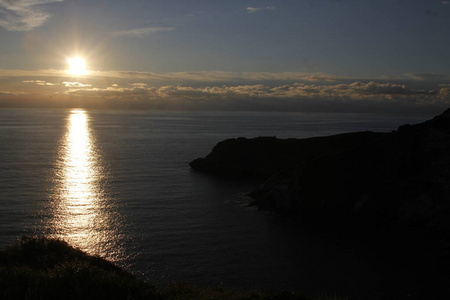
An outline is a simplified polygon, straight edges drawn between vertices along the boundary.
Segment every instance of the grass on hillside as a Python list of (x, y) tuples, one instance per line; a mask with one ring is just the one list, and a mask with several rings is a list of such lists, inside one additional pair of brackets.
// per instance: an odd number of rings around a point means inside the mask
[(180, 300), (226, 299), (239, 300), (282, 300), (286, 299), (299, 300), (342, 300), (346, 299), (334, 296), (328, 297), (320, 297), (313, 299), (291, 292), (266, 293), (254, 292), (240, 292), (219, 288), (206, 288), (178, 283), (174, 283), (162, 288), (157, 288), (151, 284), (138, 279), (134, 276), (102, 258), (89, 255), (82, 251), (72, 247), (62, 240), (39, 237), (24, 237), (19, 241), (0, 252), (0, 299), (7, 300), (25, 299), (29, 300), (52, 299), (121, 299), (132, 300), (137, 299)]

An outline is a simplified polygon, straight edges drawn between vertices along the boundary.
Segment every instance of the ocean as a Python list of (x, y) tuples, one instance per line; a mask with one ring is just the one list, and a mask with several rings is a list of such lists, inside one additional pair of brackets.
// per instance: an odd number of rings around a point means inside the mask
[(293, 289), (307, 293), (332, 292), (373, 296), (383, 283), (384, 273), (396, 271), (371, 259), (364, 245), (340, 241), (308, 231), (290, 218), (247, 206), (249, 200), (245, 195), (256, 187), (258, 182), (219, 177), (192, 171), (188, 164), (193, 159), (206, 156), (216, 143), (224, 139), (240, 137), (275, 136), (279, 138), (301, 138), (367, 130), (384, 132), (394, 130), (400, 125), (428, 120), (432, 115), (423, 116), (332, 113), (217, 112), (105, 111), (89, 111), (82, 109), (53, 110), (23, 109), (2, 109), (0, 115), (0, 246), (4, 247), (25, 235), (42, 235), (61, 238), (91, 254), (99, 255), (123, 267), (139, 277), (158, 285), (179, 281), (205, 286), (220, 286), (241, 290), (269, 290)]

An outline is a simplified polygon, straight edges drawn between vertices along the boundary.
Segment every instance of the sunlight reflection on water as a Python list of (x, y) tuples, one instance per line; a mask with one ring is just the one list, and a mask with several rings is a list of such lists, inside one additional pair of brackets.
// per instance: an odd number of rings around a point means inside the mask
[(106, 174), (102, 165), (101, 157), (96, 147), (94, 138), (90, 128), (88, 113), (83, 110), (72, 110), (67, 120), (66, 127), (66, 133), (61, 143), (58, 155), (59, 156), (51, 207), (51, 219), (48, 225), (52, 236), (62, 238), (74, 246), (94, 255), (99, 255), (115, 262), (121, 262), (124, 258), (124, 247), (120, 230), (122, 222), (122, 218), (115, 207), (113, 199), (108, 198), (102, 187), (102, 183), (106, 178)]

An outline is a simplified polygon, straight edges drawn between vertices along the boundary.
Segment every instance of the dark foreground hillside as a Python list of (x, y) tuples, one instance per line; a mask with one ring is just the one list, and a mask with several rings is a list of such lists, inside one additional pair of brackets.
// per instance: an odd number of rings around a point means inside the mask
[(307, 298), (292, 292), (282, 292), (270, 294), (255, 292), (237, 292), (219, 288), (204, 288), (177, 283), (171, 284), (163, 288), (156, 288), (151, 284), (138, 279), (134, 276), (100, 257), (91, 256), (79, 250), (72, 247), (63, 241), (54, 239), (26, 237), (0, 252), (0, 299), (4, 300), (35, 299), (81, 299), (85, 300), (94, 299), (121, 299), (125, 300), (142, 299), (175, 300), (188, 299), (199, 299), (268, 300), (297, 299), (295, 300), (333, 299), (338, 300), (347, 298), (331, 297), (325, 297)]

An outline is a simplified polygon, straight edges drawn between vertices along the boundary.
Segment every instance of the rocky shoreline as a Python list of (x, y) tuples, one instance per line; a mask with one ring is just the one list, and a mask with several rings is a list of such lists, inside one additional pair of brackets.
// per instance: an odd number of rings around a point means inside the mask
[[(190, 163), (192, 169), (211, 173), (260, 178), (262, 183), (250, 195), (254, 200), (253, 204), (262, 209), (283, 212), (305, 220), (329, 220), (333, 223), (337, 220), (361, 220), (373, 227), (386, 228), (393, 226), (410, 226), (424, 232), (441, 238), (447, 236), (450, 230), (450, 109), (430, 120), (416, 125), (404, 125), (389, 133), (358, 132), (304, 139), (278, 139), (274, 137), (240, 138), (226, 140), (218, 143), (206, 157), (196, 159)], [(448, 242), (444, 241), (440, 247), (448, 249)]]

